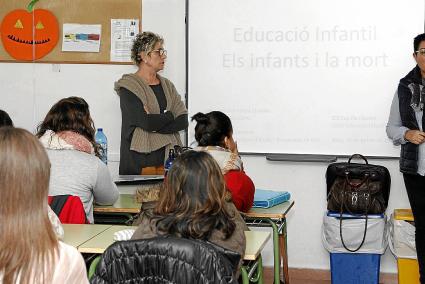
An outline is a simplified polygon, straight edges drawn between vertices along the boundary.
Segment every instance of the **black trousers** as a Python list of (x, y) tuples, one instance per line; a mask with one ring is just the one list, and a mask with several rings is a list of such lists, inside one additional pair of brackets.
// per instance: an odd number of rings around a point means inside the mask
[(414, 218), (415, 225), (416, 229), (415, 240), (419, 266), (420, 278), (421, 283), (425, 284), (425, 177), (420, 175), (403, 174), (405, 184), (410, 204)]

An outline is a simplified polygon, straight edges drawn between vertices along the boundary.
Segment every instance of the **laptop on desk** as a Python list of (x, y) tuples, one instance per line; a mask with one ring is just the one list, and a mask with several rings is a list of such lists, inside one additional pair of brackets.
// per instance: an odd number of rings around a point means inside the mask
[(120, 175), (114, 179), (115, 184), (120, 185), (130, 185), (147, 184), (160, 182), (164, 180), (164, 176), (162, 175)]

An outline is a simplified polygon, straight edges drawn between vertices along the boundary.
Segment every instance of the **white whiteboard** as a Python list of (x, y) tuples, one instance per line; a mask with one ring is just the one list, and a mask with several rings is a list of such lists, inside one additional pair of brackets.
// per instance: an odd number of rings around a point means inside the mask
[[(385, 127), (388, 117), (390, 105), (400, 79), (414, 67), (413, 52), (413, 38), (424, 30), (424, 0), (401, 1), (397, 0), (352, 1), (342, 0), (215, 0), (189, 0), (188, 55), (188, 95), (190, 116), (199, 111), (221, 110), (231, 117), (235, 135), (240, 152), (272, 153), (300, 153), (345, 155), (357, 152), (373, 156), (399, 156), (399, 151), (386, 136)], [(189, 142), (193, 137), (193, 122), (189, 128)]]

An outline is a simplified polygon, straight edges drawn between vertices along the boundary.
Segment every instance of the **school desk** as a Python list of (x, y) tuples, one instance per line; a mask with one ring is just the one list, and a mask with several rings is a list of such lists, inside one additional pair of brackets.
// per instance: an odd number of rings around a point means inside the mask
[(289, 284), (288, 260), (287, 249), (287, 230), (286, 215), (293, 206), (294, 202), (292, 199), (281, 204), (268, 208), (253, 208), (246, 213), (242, 214), (248, 226), (268, 227), (272, 227), (273, 233), (274, 270), (274, 283), (277, 284), (282, 282), (280, 278), (280, 267), (282, 264), (283, 272), (283, 283)]
[[(272, 227), (273, 233), (274, 270), (274, 283), (281, 283), (280, 268), (282, 265), (283, 277), (283, 281), (285, 284), (289, 284), (288, 260), (287, 249), (287, 235), (286, 216), (289, 211), (294, 205), (294, 201), (291, 200), (269, 208), (253, 208), (248, 212), (242, 214), (248, 226), (268, 227)], [(127, 213), (136, 214), (140, 212), (141, 203), (137, 203), (133, 194), (120, 194), (119, 199), (111, 206), (104, 206), (94, 205), (94, 212), (108, 212), (118, 214)]]
[(140, 212), (141, 204), (136, 202), (135, 195), (133, 194), (119, 194), (119, 196), (116, 202), (112, 205), (99, 205), (95, 204), (93, 209), (94, 213), (123, 213), (136, 214)]
[(115, 224), (130, 225), (133, 223), (134, 219), (140, 211), (141, 204), (136, 202), (134, 194), (120, 194), (116, 202), (112, 205), (99, 205), (95, 204), (93, 211), (94, 219), (95, 223), (100, 224)]
[[(89, 253), (102, 254), (114, 241), (114, 233), (121, 230), (132, 229), (138, 228), (134, 226), (108, 225), (90, 224), (89, 225), (63, 224), (65, 235), (64, 242), (77, 248), (80, 253)], [(261, 253), (265, 245), (270, 238), (270, 232), (258, 231), (245, 231), (246, 243), (246, 247), (244, 259), (245, 261), (243, 266), (241, 269), (241, 273), (244, 283), (248, 283), (251, 279), (252, 282), (263, 283), (263, 271)], [(94, 271), (94, 268), (90, 267), (91, 275)], [(97, 258), (95, 266), (99, 260)]]
[[(87, 225), (63, 224), (64, 228), (66, 228), (65, 233), (65, 238), (64, 242), (74, 246), (82, 253), (95, 253), (99, 254), (103, 253), (106, 248), (114, 242), (114, 233), (123, 230), (132, 229), (136, 229), (137, 226), (107, 225), (101, 225), (97, 224)], [(270, 238), (270, 232), (258, 231), (246, 231), (245, 234), (247, 246), (245, 252), (244, 260), (256, 260), (267, 242)], [(69, 229), (68, 226), (85, 226), (79, 230), (73, 228)], [(97, 231), (97, 234), (89, 234), (88, 231), (92, 232)], [(86, 237), (86, 241), (80, 241)], [(84, 236), (78, 235), (80, 234), (84, 234)], [(87, 228), (91, 226), (92, 228)]]

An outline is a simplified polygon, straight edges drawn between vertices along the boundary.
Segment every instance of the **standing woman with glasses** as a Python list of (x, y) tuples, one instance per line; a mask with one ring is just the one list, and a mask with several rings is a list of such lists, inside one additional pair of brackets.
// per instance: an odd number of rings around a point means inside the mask
[(395, 145), (401, 145), (400, 170), (403, 174), (404, 181), (408, 197), (414, 218), (416, 231), (416, 248), (419, 264), (420, 280), (422, 284), (425, 284), (425, 142), (425, 138), (424, 125), (425, 117), (423, 113), (425, 101), (425, 34), (420, 34), (414, 38), (414, 50), (413, 57), (417, 64), (405, 77), (400, 80), (397, 91), (392, 102), (389, 119), (386, 128), (388, 137), (392, 139)]
[(137, 35), (132, 48), (132, 58), (138, 69), (135, 73), (123, 75), (115, 84), (115, 89), (120, 97), (120, 104), (122, 116), (120, 159), (119, 173), (123, 175), (148, 174), (164, 174), (163, 164), (168, 155), (168, 150), (175, 145), (182, 145), (178, 132), (187, 128), (188, 124), (187, 110), (173, 83), (165, 77), (160, 76), (158, 72), (164, 69), (167, 53), (163, 46), (164, 41), (162, 37), (152, 32), (144, 32)]

